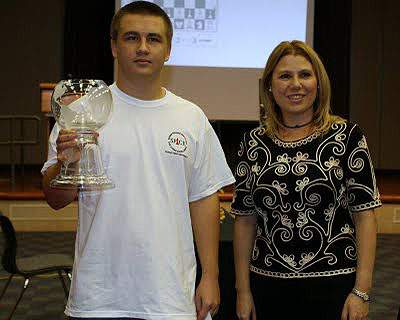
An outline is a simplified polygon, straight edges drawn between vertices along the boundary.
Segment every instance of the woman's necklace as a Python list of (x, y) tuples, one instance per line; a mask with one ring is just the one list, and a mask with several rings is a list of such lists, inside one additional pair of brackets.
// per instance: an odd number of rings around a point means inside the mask
[(301, 125), (289, 126), (282, 122), (282, 124), (285, 128), (292, 129), (302, 128), (308, 125), (313, 122), (313, 119), (311, 120), (310, 121), (306, 123)]
[[(283, 126), (278, 129), (279, 134), (280, 138), (284, 141), (289, 142), (305, 138), (314, 132), (314, 129), (313, 120), (301, 125), (289, 126), (285, 125), (282, 121)], [(301, 129), (299, 130), (292, 130), (294, 129)]]

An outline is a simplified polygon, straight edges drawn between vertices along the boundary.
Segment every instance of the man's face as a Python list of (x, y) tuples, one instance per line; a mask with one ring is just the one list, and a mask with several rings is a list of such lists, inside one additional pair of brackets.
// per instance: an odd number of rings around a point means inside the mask
[(113, 56), (118, 59), (118, 76), (127, 79), (138, 76), (154, 78), (159, 77), (164, 62), (168, 60), (170, 55), (170, 48), (167, 42), (166, 33), (166, 27), (164, 21), (161, 17), (135, 14), (129, 14), (122, 17), (120, 24), (117, 41), (112, 40), (111, 43)]

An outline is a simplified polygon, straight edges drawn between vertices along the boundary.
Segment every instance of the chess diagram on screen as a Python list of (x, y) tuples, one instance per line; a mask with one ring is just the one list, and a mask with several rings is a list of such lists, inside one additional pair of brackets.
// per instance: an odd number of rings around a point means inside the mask
[(152, 0), (152, 2), (163, 8), (170, 18), (174, 29), (173, 46), (191, 46), (195, 47), (200, 46), (215, 46), (217, 42), (217, 14), (218, 0)]

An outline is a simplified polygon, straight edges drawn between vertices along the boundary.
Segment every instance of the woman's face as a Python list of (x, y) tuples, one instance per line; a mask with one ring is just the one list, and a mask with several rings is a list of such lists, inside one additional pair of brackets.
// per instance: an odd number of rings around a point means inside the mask
[(313, 114), (313, 107), (317, 93), (318, 82), (311, 63), (305, 58), (299, 55), (285, 55), (277, 64), (272, 74), (272, 80), (271, 85), (272, 93), (276, 102), (280, 108), (284, 119), (302, 116), (300, 117), (310, 118)]

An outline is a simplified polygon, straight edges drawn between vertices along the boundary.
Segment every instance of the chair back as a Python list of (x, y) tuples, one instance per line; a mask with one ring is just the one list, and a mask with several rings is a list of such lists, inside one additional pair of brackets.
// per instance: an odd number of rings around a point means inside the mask
[(8, 272), (13, 274), (18, 273), (18, 269), (16, 263), (16, 258), (17, 244), (15, 230), (9, 218), (5, 216), (0, 212), (0, 224), (3, 235), (5, 241), (4, 250), (2, 254), (2, 258), (1, 260), (3, 268)]

